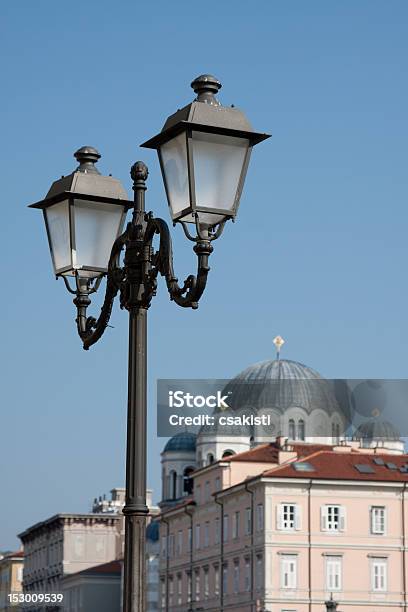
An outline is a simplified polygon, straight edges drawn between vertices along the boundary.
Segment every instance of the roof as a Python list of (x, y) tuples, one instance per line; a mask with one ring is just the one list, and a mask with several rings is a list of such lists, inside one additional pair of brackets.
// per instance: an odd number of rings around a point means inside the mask
[(181, 432), (176, 434), (171, 438), (169, 439), (164, 448), (163, 452), (174, 451), (180, 451), (195, 452), (196, 448), (196, 435), (192, 433), (188, 432)]
[[(254, 462), (277, 463), (279, 451), (286, 450), (280, 447), (277, 442), (267, 444), (263, 444), (244, 452), (224, 458), (220, 461), (225, 462)], [(330, 445), (302, 443), (291, 442), (289, 445), (293, 450), (297, 452), (299, 458), (321, 450), (330, 450), (334, 447)]]
[(33, 534), (37, 531), (50, 528), (54, 522), (56, 527), (59, 522), (64, 522), (68, 519), (81, 520), (86, 520), (93, 519), (97, 522), (106, 522), (114, 520), (119, 520), (121, 515), (110, 513), (59, 513), (43, 521), (41, 521), (29, 527), (17, 535), (22, 540), (28, 536)]
[[(408, 471), (401, 472), (399, 468), (408, 469), (408, 454), (399, 455), (383, 453), (365, 453), (361, 451), (345, 453), (331, 450), (321, 450), (309, 455), (304, 456), (301, 461), (296, 460), (266, 471), (261, 476), (275, 478), (305, 478), (313, 480), (318, 479), (364, 481), (399, 482), (408, 482)], [(314, 471), (298, 471), (294, 468), (296, 463), (309, 463)], [(365, 473), (363, 468), (359, 469), (355, 466), (369, 466), (370, 473)], [(385, 465), (379, 465), (375, 462), (382, 461)]]
[(114, 560), (109, 562), (91, 567), (81, 571), (76, 574), (83, 575), (121, 575), (122, 561)]
[(362, 439), (371, 441), (376, 440), (400, 441), (401, 437), (400, 433), (395, 426), (387, 421), (373, 419), (361, 424), (357, 429), (353, 435), (353, 439)]
[(20, 551), (13, 552), (9, 552), (5, 553), (3, 557), (0, 556), (0, 562), (7, 560), (18, 559), (23, 559), (24, 557), (24, 551), (22, 550), (18, 550)]
[(311, 368), (296, 361), (275, 359), (277, 360), (268, 360), (251, 365), (236, 376), (224, 387), (223, 394), (230, 394), (229, 403), (233, 410), (274, 408), (282, 412), (291, 407), (304, 408), (309, 414), (312, 410), (320, 409), (329, 414), (346, 409), (344, 405), (339, 405), (333, 384)]
[(159, 516), (159, 518), (164, 515), (187, 506), (195, 506), (196, 502), (194, 500), (194, 496), (192, 495), (188, 495), (190, 496), (184, 498), (182, 502), (179, 503), (163, 509)]

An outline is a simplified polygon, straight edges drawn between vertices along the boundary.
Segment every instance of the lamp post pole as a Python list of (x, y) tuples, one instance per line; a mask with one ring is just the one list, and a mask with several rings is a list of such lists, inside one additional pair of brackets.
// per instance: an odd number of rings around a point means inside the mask
[[(130, 244), (126, 254), (125, 265), (128, 270), (128, 277), (131, 284), (128, 305), (129, 315), (128, 392), (127, 425), (126, 475), (126, 501), (123, 511), (125, 515), (124, 587), (123, 612), (145, 611), (146, 557), (145, 553), (146, 521), (148, 510), (146, 503), (146, 476), (147, 402), (147, 309), (138, 303), (138, 288), (140, 292), (141, 275), (137, 261), (137, 239), (134, 244)], [(139, 234), (144, 223), (145, 205), (144, 193), (146, 188), (147, 169), (139, 165), (139, 169), (132, 168), (132, 176), (134, 183), (135, 204), (133, 220)]]

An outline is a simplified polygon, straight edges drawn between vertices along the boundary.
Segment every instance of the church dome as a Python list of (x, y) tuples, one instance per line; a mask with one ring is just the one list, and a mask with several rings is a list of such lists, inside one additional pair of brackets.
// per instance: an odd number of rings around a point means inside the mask
[(184, 452), (195, 452), (196, 448), (196, 435), (192, 433), (186, 432), (180, 432), (169, 439), (166, 444), (163, 452), (173, 451)]
[(325, 380), (320, 374), (311, 368), (295, 361), (277, 359), (260, 362), (250, 366), (240, 373), (227, 384), (223, 392), (229, 395), (229, 405), (235, 410), (254, 408), (258, 410), (274, 408), (282, 412), (291, 407), (303, 408), (308, 414), (313, 410), (320, 409), (329, 414), (339, 411), (339, 406), (333, 389), (329, 381)]
[(354, 440), (364, 439), (365, 440), (375, 440), (396, 441), (400, 441), (400, 435), (396, 428), (392, 424), (387, 421), (379, 420), (371, 420), (360, 425), (355, 432), (353, 436)]

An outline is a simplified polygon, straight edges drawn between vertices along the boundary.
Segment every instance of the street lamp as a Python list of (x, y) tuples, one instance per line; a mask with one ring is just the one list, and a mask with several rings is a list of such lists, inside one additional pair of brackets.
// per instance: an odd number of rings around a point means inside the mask
[[(201, 75), (191, 84), (198, 97), (194, 101), (168, 118), (161, 133), (141, 146), (157, 149), (173, 224), (179, 222), (189, 240), (193, 241), (198, 261), (197, 274), (188, 276), (183, 285), (179, 285), (173, 269), (172, 243), (168, 225), (163, 220), (145, 212), (145, 195), (148, 170), (143, 162), (136, 162), (131, 169), (135, 199), (130, 203), (120, 182), (113, 178), (100, 175), (95, 164), (101, 156), (93, 147), (83, 147), (74, 154), (80, 165), (73, 173), (54, 182), (45, 199), (30, 206), (43, 211), (54, 270), (57, 277), (62, 277), (69, 292), (75, 295), (77, 330), (86, 350), (101, 338), (108, 324), (115, 296), (120, 293), (120, 306), (129, 311), (128, 419), (127, 424), (125, 529), (124, 576), (124, 612), (145, 612), (145, 530), (148, 511), (146, 504), (146, 456), (147, 312), (156, 290), (158, 274), (164, 277), (171, 300), (183, 307), (196, 308), (205, 288), (209, 270), (208, 259), (213, 250), (212, 242), (220, 236), (227, 220), (235, 218), (252, 147), (269, 136), (253, 131), (243, 113), (237, 109), (222, 106), (214, 96), (222, 84), (211, 75)], [(90, 295), (96, 292), (104, 275), (107, 279), (104, 301), (98, 319), (88, 315), (87, 310), (91, 303)], [(132, 219), (123, 230), (126, 212), (133, 207)], [(152, 244), (156, 234), (159, 238), (158, 250)], [(120, 257), (124, 251), (123, 265)]]
[(336, 612), (337, 610), (338, 603), (333, 600), (333, 594), (331, 594), (330, 600), (329, 600), (325, 602), (326, 608), (326, 612)]

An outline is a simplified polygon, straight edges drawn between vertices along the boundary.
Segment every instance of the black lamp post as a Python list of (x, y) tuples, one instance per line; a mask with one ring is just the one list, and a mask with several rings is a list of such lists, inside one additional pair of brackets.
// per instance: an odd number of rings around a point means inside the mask
[[(83, 147), (74, 154), (80, 165), (73, 173), (54, 182), (45, 199), (30, 206), (43, 210), (55, 274), (63, 278), (68, 291), (75, 295), (74, 302), (77, 309), (77, 330), (86, 350), (101, 338), (108, 324), (115, 296), (119, 293), (121, 307), (129, 311), (129, 357), (126, 479), (124, 585), (123, 612), (145, 612), (145, 530), (148, 511), (146, 504), (146, 460), (147, 312), (156, 290), (158, 274), (164, 277), (171, 300), (183, 307), (196, 308), (205, 288), (209, 270), (208, 259), (213, 250), (212, 242), (222, 234), (225, 223), (236, 215), (252, 147), (269, 136), (254, 132), (243, 113), (239, 109), (223, 107), (214, 96), (221, 87), (220, 81), (209, 75), (203, 75), (193, 81), (192, 86), (198, 97), (194, 101), (168, 118), (161, 133), (141, 146), (157, 149), (173, 223), (180, 222), (186, 235), (193, 243), (198, 262), (197, 274), (188, 276), (183, 285), (179, 285), (173, 269), (172, 244), (169, 229), (165, 221), (145, 212), (145, 195), (148, 170), (143, 162), (136, 162), (131, 169), (135, 201), (130, 202), (120, 182), (113, 178), (100, 175), (94, 164), (101, 157), (94, 147)], [(105, 275), (107, 280), (104, 302), (98, 319), (88, 315), (87, 310), (91, 303), (90, 295), (96, 291)], [(123, 232), (126, 212), (133, 207), (133, 216)], [(153, 249), (154, 235), (159, 237), (158, 250)], [(69, 284), (69, 276), (74, 278), (74, 288)], [(124, 254), (123, 264), (119, 261), (123, 250)]]

